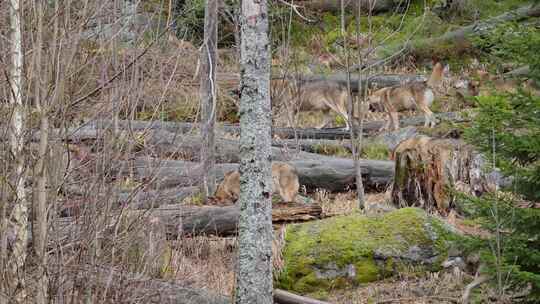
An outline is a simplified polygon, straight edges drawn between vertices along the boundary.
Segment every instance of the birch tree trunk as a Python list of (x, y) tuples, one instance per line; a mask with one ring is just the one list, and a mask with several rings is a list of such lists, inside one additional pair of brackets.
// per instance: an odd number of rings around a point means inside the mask
[(241, 130), (240, 143), (241, 162), (240, 167), (240, 210), (238, 246), (239, 255), (236, 279), (235, 304), (250, 304), (255, 303), (268, 304), (273, 303), (272, 288), (272, 243), (271, 194), (272, 190), (271, 169), (271, 110), (269, 90), (270, 72), (270, 46), (268, 34), (268, 9), (266, 0), (243, 0), (242, 5), (241, 30), (241, 88), (240, 121)]
[(34, 11), (36, 15), (37, 23), (37, 35), (34, 47), (36, 51), (35, 56), (33, 73), (34, 73), (35, 96), (36, 104), (40, 117), (40, 138), (38, 152), (38, 158), (34, 173), (37, 180), (37, 184), (34, 190), (33, 199), (33, 246), (36, 257), (37, 271), (37, 287), (35, 299), (35, 303), (44, 304), (48, 302), (47, 253), (47, 244), (48, 210), (47, 206), (48, 190), (47, 186), (49, 183), (47, 170), (45, 164), (49, 154), (49, 125), (48, 114), (49, 108), (43, 90), (43, 85), (48, 83), (46, 76), (42, 68), (43, 28), (43, 17), (45, 13), (44, 8), (41, 1), (36, 1)]
[(11, 35), (10, 39), (12, 63), (10, 74), (10, 84), (11, 88), (10, 103), (14, 108), (11, 122), (10, 139), (11, 151), (15, 159), (14, 167), (16, 176), (15, 195), (14, 204), (9, 217), (10, 224), (13, 230), (12, 247), (11, 255), (8, 260), (8, 277), (9, 293), (15, 303), (20, 303), (24, 302), (27, 295), (25, 286), (24, 275), (24, 267), (27, 254), (27, 244), (28, 204), (25, 191), (26, 175), (26, 162), (23, 150), (25, 144), (24, 139), (25, 107), (22, 100), (23, 78), (23, 56), (22, 43), (21, 20), (22, 16), (20, 4), (20, 0), (10, 0), (10, 17)]
[(214, 194), (216, 183), (216, 178), (214, 169), (215, 163), (215, 128), (217, 99), (216, 92), (216, 84), (217, 36), (218, 0), (207, 0), (205, 11), (204, 40), (201, 50), (201, 74), (200, 95), (201, 99), (202, 129), (202, 133), (203, 143), (201, 149), (201, 160), (203, 168), (203, 176), (201, 184), (201, 191), (204, 199)]

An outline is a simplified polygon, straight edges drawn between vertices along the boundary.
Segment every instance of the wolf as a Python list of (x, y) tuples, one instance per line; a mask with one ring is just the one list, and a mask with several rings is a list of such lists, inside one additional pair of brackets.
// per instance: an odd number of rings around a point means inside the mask
[(435, 123), (433, 112), (429, 109), (434, 99), (434, 94), (432, 89), (428, 87), (425, 82), (415, 82), (410, 84), (399, 86), (383, 88), (373, 93), (372, 98), (378, 99), (383, 106), (388, 115), (389, 118), (382, 129), (388, 129), (391, 123), (393, 130), (399, 130), (399, 119), (398, 112), (406, 110), (419, 109), (424, 113), (425, 119), (425, 126), (433, 127)]
[(424, 126), (434, 127), (435, 123), (434, 115), (430, 108), (435, 98), (434, 90), (439, 88), (442, 84), (444, 73), (448, 68), (437, 62), (434, 66), (433, 70), (428, 81), (417, 81), (402, 85), (383, 88), (376, 91), (370, 96), (370, 103), (376, 104), (378, 102), (382, 105), (389, 118), (382, 129), (389, 129), (391, 123), (394, 130), (399, 129), (399, 119), (398, 112), (408, 110), (418, 109), (424, 113), (425, 119)]
[[(294, 202), (299, 191), (299, 179), (295, 168), (288, 164), (280, 162), (273, 162), (272, 167), (273, 192), (278, 193), (284, 202)], [(224, 178), (217, 188), (214, 197), (219, 202), (232, 204), (238, 200), (240, 192), (240, 174), (238, 170), (232, 171), (226, 173)]]
[(330, 112), (332, 111), (343, 117), (346, 123), (346, 130), (349, 130), (350, 126), (348, 119), (347, 107), (348, 95), (347, 89), (342, 85), (336, 82), (325, 80), (313, 81), (302, 84), (296, 87), (287, 80), (281, 80), (272, 81), (272, 96), (274, 100), (278, 100), (285, 108), (289, 121), (289, 127), (291, 127), (295, 117), (298, 112), (322, 111), (323, 115), (323, 122), (315, 128), (319, 129), (325, 127), (330, 123), (332, 118)]

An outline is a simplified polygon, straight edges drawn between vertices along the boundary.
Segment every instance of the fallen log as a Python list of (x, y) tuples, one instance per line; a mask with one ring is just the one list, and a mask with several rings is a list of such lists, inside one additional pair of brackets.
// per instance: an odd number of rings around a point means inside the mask
[[(345, 139), (350, 139), (350, 133), (341, 128), (327, 129), (305, 129), (283, 128), (273, 128), (273, 135), (283, 139), (290, 139), (295, 138), (295, 133), (298, 138), (303, 139), (332, 139), (336, 140)], [(459, 112), (449, 112), (447, 113), (436, 113), (435, 116), (439, 121), (451, 121), (455, 123), (467, 122), (470, 119)], [(367, 136), (372, 136), (378, 133), (384, 125), (386, 121), (368, 121), (364, 123), (363, 133)], [(401, 127), (420, 126), (424, 124), (425, 120), (425, 116), (414, 116), (400, 119), (400, 123)]]
[(303, 296), (300, 296), (281, 289), (274, 289), (273, 298), (274, 298), (274, 302), (278, 304), (329, 304), (331, 303), (321, 301)]
[[(229, 299), (224, 296), (213, 294), (205, 290), (157, 279), (150, 278), (140, 274), (130, 273), (123, 270), (110, 267), (91, 265), (83, 265), (76, 267), (67, 267), (60, 277), (62, 288), (60, 289), (70, 293), (78, 293), (83, 294), (92, 289), (92, 296), (96, 299), (106, 299), (112, 303), (172, 303), (195, 304), (226, 304), (230, 303)], [(58, 293), (57, 296), (60, 303), (66, 301), (60, 298), (74, 296)]]
[[(199, 123), (193, 123), (172, 122), (152, 121), (137, 121), (119, 120), (119, 129), (135, 132), (149, 132), (159, 130), (158, 133), (166, 131), (171, 133), (162, 136), (164, 139), (169, 138), (180, 137), (172, 142), (176, 145), (180, 145), (183, 138), (188, 138), (180, 135), (198, 131)], [(295, 138), (295, 134), (299, 139), (346, 139), (350, 138), (350, 134), (342, 128), (307, 129), (291, 128), (281, 128), (273, 127), (272, 132), (273, 136), (282, 139), (290, 139)], [(75, 142), (93, 139), (102, 136), (103, 130), (112, 128), (112, 121), (108, 120), (98, 120), (81, 127), (70, 129), (65, 136), (61, 137)], [(470, 120), (459, 112), (435, 113), (436, 118), (447, 121), (458, 122), (465, 122)], [(372, 135), (378, 132), (385, 123), (385, 121), (368, 121), (364, 123), (364, 133), (367, 135)], [(240, 134), (240, 129), (238, 125), (224, 124), (216, 126), (218, 134), (223, 133), (238, 135)], [(424, 116), (415, 116), (401, 119), (400, 122), (402, 127), (411, 126), (418, 126), (424, 123)], [(153, 136), (147, 136), (148, 139)]]
[(504, 74), (505, 76), (514, 77), (518, 77), (529, 76), (530, 74), (530, 69), (529, 65), (526, 65), (508, 72)]
[[(240, 214), (239, 206), (235, 205), (227, 206), (209, 206), (199, 207), (174, 204), (176, 205), (164, 205), (158, 208), (149, 210), (132, 210), (124, 211), (125, 214), (131, 218), (150, 221), (155, 225), (161, 226), (166, 233), (168, 239), (175, 239), (182, 236), (213, 235), (220, 236), (230, 236), (236, 234), (238, 221)], [(272, 223), (279, 224), (308, 221), (319, 219), (323, 217), (321, 206), (316, 204), (279, 204), (274, 206), (272, 212)], [(65, 217), (56, 219), (54, 223), (56, 240), (79, 239), (84, 232), (84, 222), (81, 222), (78, 217)], [(114, 225), (117, 221), (117, 216), (109, 216), (111, 223), (110, 227), (102, 227), (101, 230), (104, 235), (108, 234), (107, 230), (113, 229)]]
[[(316, 159), (295, 160), (288, 163), (296, 168), (300, 184), (304, 186), (309, 190), (314, 190), (318, 188), (325, 189), (329, 191), (341, 191), (354, 188), (355, 180), (355, 174), (354, 163), (352, 159), (328, 157), (319, 155)], [(199, 184), (202, 173), (199, 163), (169, 160), (157, 160), (144, 158), (134, 160), (132, 166), (136, 178), (156, 189), (193, 186)], [(381, 188), (390, 183), (393, 177), (393, 161), (360, 160), (362, 175), (367, 188)], [(217, 178), (222, 178), (226, 172), (238, 170), (238, 164), (217, 164), (215, 168)]]
[[(351, 11), (356, 12), (359, 3), (361, 5), (361, 9), (366, 13), (371, 7), (371, 12), (376, 13), (387, 12), (393, 10), (397, 5), (395, 0), (381, 0), (377, 1), (365, 0), (359, 1), (345, 1), (346, 9)], [(303, 0), (298, 2), (298, 4), (308, 9), (326, 12), (340, 12), (340, 0)]]
[(514, 21), (518, 21), (533, 17), (540, 17), (540, 5), (533, 3), (491, 18), (468, 25), (446, 33), (439, 37), (426, 39), (414, 40), (394, 47), (381, 50), (380, 58), (388, 57), (389, 53), (391, 57), (400, 50), (403, 50), (403, 53), (409, 52), (419, 54), (424, 54), (428, 57), (433, 55), (433, 51), (438, 49), (439, 46), (444, 45), (446, 49), (453, 46), (455, 51), (460, 51), (468, 49), (472, 46), (471, 37), (478, 36), (490, 31), (497, 25), (504, 22)]
[(66, 195), (66, 201), (72, 203), (65, 203), (60, 205), (60, 214), (67, 216), (76, 215), (81, 213), (81, 209), (90, 204), (90, 198), (94, 199), (112, 199), (113, 204), (110, 206), (113, 210), (121, 208), (138, 209), (147, 209), (156, 208), (165, 205), (177, 204), (187, 197), (197, 194), (201, 189), (195, 186), (187, 187), (179, 187), (156, 190), (135, 190), (130, 191), (115, 189), (101, 193), (96, 195), (93, 191), (95, 189), (83, 189), (83, 186), (75, 186), (73, 185), (65, 189)]
[[(367, 84), (369, 88), (380, 88), (418, 81), (426, 81), (427, 77), (420, 75), (400, 75), (396, 74), (392, 75), (388, 74), (380, 75), (374, 75), (367, 78), (356, 73), (350, 73), (350, 85), (352, 92), (358, 93), (359, 89), (358, 85), (361, 78), (363, 86)], [(337, 73), (335, 74), (325, 75), (321, 74), (317, 75), (312, 75), (300, 76), (300, 80), (306, 82), (311, 81), (328, 80), (340, 83), (345, 86), (347, 85), (347, 73)], [(361, 88), (365, 90), (365, 87)]]

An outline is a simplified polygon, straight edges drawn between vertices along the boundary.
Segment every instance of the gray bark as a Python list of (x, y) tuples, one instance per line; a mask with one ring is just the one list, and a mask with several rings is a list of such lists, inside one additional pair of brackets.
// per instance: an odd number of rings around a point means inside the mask
[(205, 198), (213, 194), (216, 186), (215, 174), (213, 168), (215, 164), (215, 132), (214, 128), (216, 120), (217, 101), (216, 90), (217, 46), (218, 0), (207, 0), (205, 11), (204, 39), (201, 52), (201, 84), (200, 88), (201, 104), (202, 130), (201, 161), (203, 168), (203, 177), (201, 183), (201, 192)]
[(271, 199), (272, 188), (271, 169), (271, 107), (269, 90), (270, 80), (270, 43), (268, 35), (268, 10), (266, 1), (244, 0), (242, 4), (241, 29), (241, 82), (240, 125), (241, 130), (240, 141), (240, 153), (241, 157), (240, 170), (240, 195), (239, 200), (240, 210), (238, 247), (239, 255), (236, 279), (235, 304), (249, 304), (253, 303), (268, 304), (273, 303), (272, 290), (273, 277), (272, 256), (272, 248), (273, 231), (271, 217), (272, 204)]
[(36, 52), (34, 64), (35, 88), (35, 95), (37, 110), (39, 111), (40, 125), (40, 139), (38, 151), (38, 159), (35, 168), (34, 176), (37, 180), (33, 195), (33, 232), (34, 240), (33, 244), (37, 267), (37, 286), (35, 296), (35, 303), (44, 304), (48, 302), (49, 297), (48, 286), (49, 286), (47, 269), (48, 259), (47, 249), (48, 231), (48, 194), (49, 176), (46, 164), (49, 154), (49, 106), (42, 85), (49, 82), (45, 79), (46, 75), (42, 71), (43, 26), (44, 7), (39, 0), (35, 5), (37, 15), (37, 31)]

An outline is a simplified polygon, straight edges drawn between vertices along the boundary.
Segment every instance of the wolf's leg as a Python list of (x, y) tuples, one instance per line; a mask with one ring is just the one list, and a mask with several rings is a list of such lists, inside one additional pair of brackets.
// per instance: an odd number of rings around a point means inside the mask
[(386, 112), (387, 116), (388, 116), (384, 124), (379, 130), (380, 131), (384, 131), (389, 130), (390, 125), (392, 120), (390, 113), (391, 112)]
[(399, 128), (399, 116), (398, 112), (392, 112), (390, 113), (391, 121), (393, 126), (393, 130), (398, 130)]
[(424, 126), (426, 127), (430, 127), (430, 128), (434, 127), (436, 123), (435, 120), (433, 112), (429, 109), (430, 108), (423, 104), (418, 106), (423, 113), (424, 111), (425, 121)]

